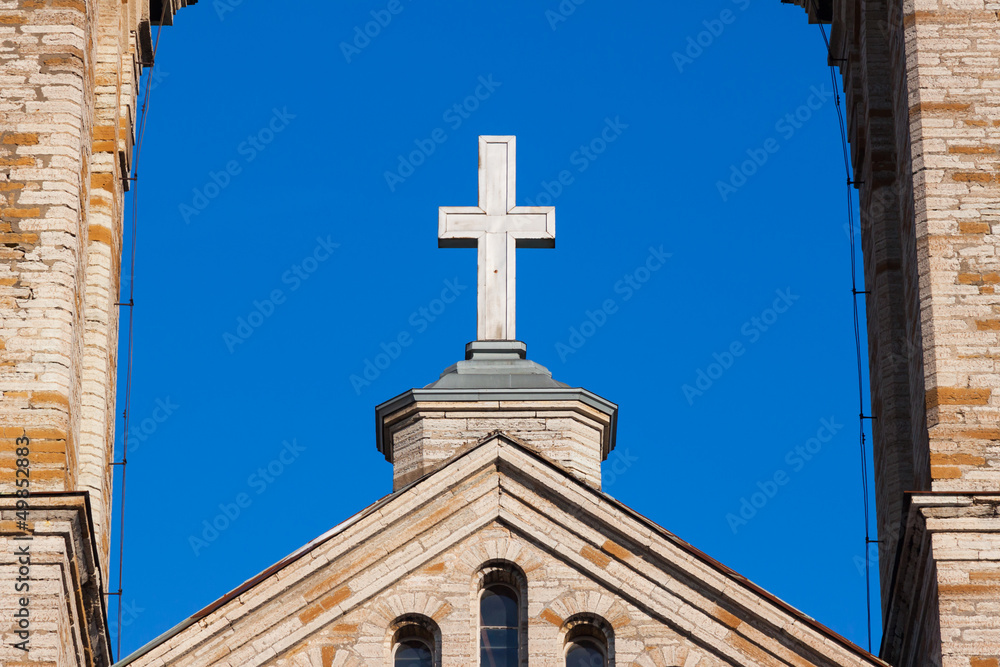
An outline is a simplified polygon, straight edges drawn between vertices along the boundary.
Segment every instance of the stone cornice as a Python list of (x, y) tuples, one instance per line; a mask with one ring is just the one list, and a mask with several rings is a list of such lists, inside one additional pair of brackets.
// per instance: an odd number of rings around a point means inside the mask
[[(378, 450), (391, 462), (391, 453), (385, 445), (388, 441), (386, 429), (392, 415), (404, 409), (419, 403), (433, 404), (468, 404), (469, 409), (482, 409), (481, 405), (493, 402), (499, 410), (501, 402), (513, 404), (507, 409), (524, 409), (523, 404), (530, 404), (541, 410), (545, 404), (556, 405), (577, 402), (590, 407), (608, 416), (610, 424), (604, 443), (604, 457), (615, 447), (618, 409), (617, 405), (583, 388), (488, 389), (470, 389), (432, 388), (412, 389), (376, 406), (376, 442)], [(461, 405), (456, 405), (453, 409), (462, 409)], [(515, 408), (515, 402), (523, 405)]]
[[(97, 547), (93, 540), (94, 530), (88, 493), (83, 492), (32, 494), (29, 498), (29, 532), (37, 543), (32, 549), (33, 563), (43, 564), (64, 563), (69, 564), (62, 576), (70, 583), (67, 591), (68, 608), (62, 611), (76, 620), (73, 626), (79, 642), (78, 646), (77, 664), (100, 667), (111, 663), (111, 640), (106, 620), (105, 585), (102, 579)], [(1, 494), (0, 499), (0, 542), (26, 534), (17, 528), (16, 503), (21, 499), (11, 494)], [(58, 554), (43, 545), (60, 544), (64, 547)], [(13, 557), (13, 550), (9, 550), (8, 557)]]

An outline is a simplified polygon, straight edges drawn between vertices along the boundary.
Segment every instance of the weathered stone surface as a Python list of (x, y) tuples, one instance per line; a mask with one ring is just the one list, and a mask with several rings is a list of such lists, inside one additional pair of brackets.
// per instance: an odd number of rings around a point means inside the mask
[[(104, 586), (94, 541), (94, 529), (84, 494), (63, 494), (56, 496), (40, 495), (30, 498), (27, 526), (19, 526), (19, 511), (15, 497), (0, 497), (0, 614), (4, 620), (0, 633), (0, 665), (28, 665), (47, 664), (70, 667), (110, 664), (110, 644), (105, 621)], [(11, 621), (20, 608), (28, 608), (27, 637), (17, 635), (18, 628)], [(26, 652), (13, 645), (26, 639)]]
[(386, 416), (382, 427), (386, 435), (386, 459), (393, 463), (393, 489), (398, 490), (427, 474), (478, 444), (483, 438), (498, 432), (508, 435), (595, 488), (601, 488), (601, 462), (607, 458), (613, 437), (614, 422), (611, 416), (579, 401), (521, 401), (499, 400), (490, 401), (416, 402)]
[(502, 436), (494, 436), (449, 464), (311, 543), (295, 558), (267, 576), (257, 578), (193, 618), (175, 634), (125, 661), (129, 665), (311, 665), (388, 665), (393, 633), (403, 619), (418, 617), (433, 629), (442, 667), (478, 664), (478, 591), (488, 569), (514, 571), (522, 606), (522, 664), (560, 666), (569, 621), (582, 614), (605, 627), (617, 665), (881, 665), (877, 660), (746, 581), (542, 457)]
[[(29, 438), (30, 493), (87, 492), (93, 519), (76, 523), (74, 530), (95, 531), (86, 548), (96, 550), (97, 579), (106, 579), (110, 544), (112, 470), (119, 315), (118, 310), (124, 194), (131, 165), (139, 71), (153, 59), (148, 48), (150, 25), (168, 20), (174, 10), (191, 2), (175, 0), (167, 5), (154, 1), (156, 16), (150, 19), (150, 0), (0, 0), (0, 77), (3, 81), (3, 111), (0, 115), (0, 312), (0, 495), (14, 493), (18, 438)], [(47, 615), (32, 650), (23, 655), (9, 654), (5, 637), (0, 663), (105, 665), (111, 656), (81, 633), (96, 612), (84, 606), (103, 605), (101, 586), (81, 588), (69, 575), (80, 559), (65, 549), (46, 555), (37, 572), (47, 581), (62, 583), (63, 591), (37, 597), (34, 603)], [(0, 590), (0, 608), (7, 608), (16, 597), (12, 584)]]
[[(880, 567), (885, 638), (881, 656), (899, 666), (934, 664), (961, 667), (996, 663), (1000, 655), (1000, 635), (972, 598), (997, 594), (987, 585), (970, 581), (993, 572), (995, 526), (973, 515), (1000, 486), (1000, 296), (995, 287), (1000, 278), (997, 227), (1000, 222), (1000, 104), (995, 93), (1000, 54), (997, 37), (999, 4), (993, 0), (868, 0), (819, 3), (789, 0), (809, 10), (811, 20), (832, 21), (830, 57), (842, 73), (854, 180), (859, 188), (869, 343)], [(907, 491), (953, 493), (972, 500), (950, 506), (949, 525), (969, 532), (962, 540), (938, 532), (940, 527)]]

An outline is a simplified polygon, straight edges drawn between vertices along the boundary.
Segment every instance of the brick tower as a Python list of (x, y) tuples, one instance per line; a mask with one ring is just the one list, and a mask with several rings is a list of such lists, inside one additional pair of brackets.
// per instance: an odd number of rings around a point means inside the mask
[(832, 23), (830, 57), (843, 76), (855, 182), (859, 183), (869, 339), (881, 591), (884, 634), (880, 657), (897, 666), (997, 667), (1000, 656), (1000, 393), (1000, 156), (1000, 2), (993, 0), (786, 0), (807, 8), (811, 22)]
[(118, 310), (124, 191), (128, 189), (137, 114), (138, 76), (152, 62), (151, 26), (171, 22), (174, 11), (194, 0), (3, 0), (0, 4), (2, 103), (0, 116), (0, 349), (3, 353), (0, 374), (0, 544), (0, 612), (3, 616), (0, 664), (108, 665), (110, 656), (104, 613), (109, 557)]

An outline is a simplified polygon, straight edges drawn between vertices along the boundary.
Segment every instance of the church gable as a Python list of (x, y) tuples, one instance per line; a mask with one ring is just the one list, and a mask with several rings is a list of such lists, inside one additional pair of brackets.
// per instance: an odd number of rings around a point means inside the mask
[(508, 439), (496, 435), (415, 484), (377, 503), (191, 619), (186, 625), (123, 662), (135, 665), (387, 665), (398, 630), (416, 627), (444, 666), (478, 663), (478, 599), (485, 582), (500, 581), (517, 593), (524, 628), (518, 635), (532, 664), (561, 665), (565, 641), (575, 624), (586, 623), (600, 631), (618, 665), (871, 665), (879, 661), (714, 563), (673, 536)]
[(647, 654), (699, 655), (702, 667), (727, 664), (619, 596), (570, 564), (554, 556), (499, 521), (494, 521), (355, 609), (328, 624), (272, 662), (275, 667), (348, 664), (389, 665), (395, 632), (408, 623), (423, 623), (446, 664), (463, 665), (477, 664), (478, 593), (492, 570), (506, 570), (523, 576), (526, 605), (526, 648), (533, 664), (559, 665), (566, 632), (577, 619), (602, 623), (607, 640), (618, 665), (634, 665)]

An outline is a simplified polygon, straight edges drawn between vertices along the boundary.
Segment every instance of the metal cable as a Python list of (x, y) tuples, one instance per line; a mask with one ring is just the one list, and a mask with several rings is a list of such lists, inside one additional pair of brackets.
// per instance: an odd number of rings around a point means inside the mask
[(837, 77), (837, 66), (833, 63), (846, 62), (846, 58), (833, 58), (829, 39), (823, 23), (818, 20), (819, 8), (816, 0), (811, 0), (817, 15), (817, 21), (826, 51), (835, 101), (846, 178), (847, 210), (850, 256), (852, 307), (858, 383), (859, 413), (859, 441), (861, 460), (861, 479), (862, 483), (865, 545), (865, 581), (868, 652), (872, 650), (871, 604), (871, 589), (869, 559), (869, 547), (873, 542), (870, 538), (869, 476), (867, 461), (867, 448), (864, 421), (875, 417), (866, 417), (864, 413), (864, 404), (863, 368), (858, 297), (866, 295), (867, 291), (857, 289), (857, 251), (855, 237), (855, 222), (853, 194), (853, 187), (855, 183), (852, 178), (850, 156), (844, 112), (841, 104), (840, 89)]
[(159, 23), (151, 61), (148, 65), (146, 83), (140, 117), (138, 137), (133, 156), (132, 169), (132, 220), (130, 259), (129, 302), (120, 302), (116, 305), (129, 307), (126, 381), (123, 416), (123, 439), (122, 460), (111, 465), (121, 465), (121, 481), (119, 507), (119, 542), (118, 587), (116, 592), (107, 594), (118, 597), (116, 639), (116, 655), (120, 660), (121, 652), (123, 600), (123, 576), (125, 533), (125, 500), (128, 442), (128, 428), (131, 404), (131, 394), (133, 370), (134, 292), (135, 261), (136, 255), (136, 236), (139, 215), (138, 200), (139, 185), (138, 168), (147, 120), (151, 88), (150, 74), (155, 62), (164, 20), (169, 3), (164, 2)]

